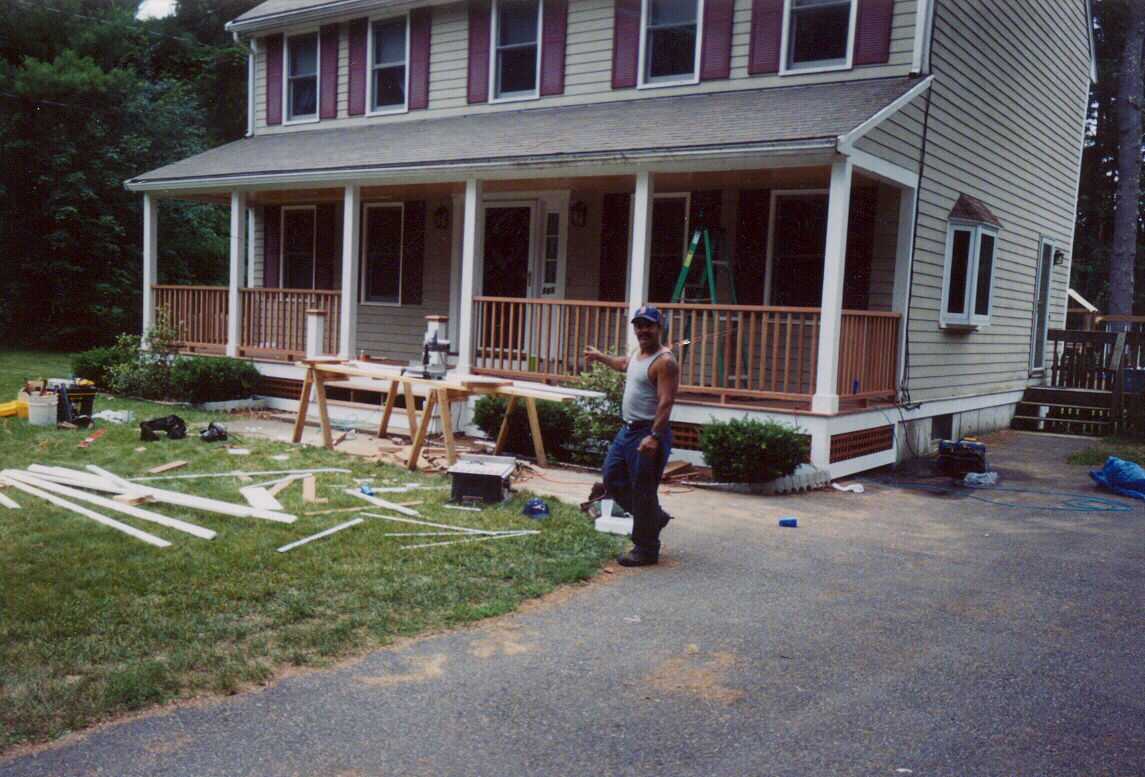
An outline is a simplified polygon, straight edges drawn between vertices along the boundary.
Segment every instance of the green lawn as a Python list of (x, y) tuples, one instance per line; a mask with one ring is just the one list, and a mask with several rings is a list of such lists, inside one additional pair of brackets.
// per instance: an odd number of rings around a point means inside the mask
[(1115, 437), (1107, 437), (1086, 448), (1071, 454), (1067, 459), (1070, 464), (1094, 466), (1101, 466), (1110, 455), (1145, 465), (1145, 442), (1138, 439), (1131, 439)]
[[(593, 575), (621, 546), (615, 537), (599, 534), (572, 508), (552, 501), (553, 517), (539, 525), (519, 515), (523, 497), (480, 513), (444, 510), (445, 489), (414, 492), (394, 499), (426, 501), (418, 509), (425, 520), (485, 528), (541, 528), (543, 533), (532, 537), (409, 551), (399, 549), (407, 540), (382, 536), (388, 532), (418, 529), (376, 519), (285, 554), (274, 552), (278, 546), (348, 520), (352, 513), (306, 516), (303, 512), (365, 504), (341, 492), (357, 477), (372, 477), (375, 485), (421, 482), (441, 486), (448, 482), (440, 476), (417, 476), (325, 450), (242, 438), (243, 420), (100, 396), (95, 409), (133, 409), (137, 421), (176, 411), (189, 422), (188, 439), (140, 444), (137, 426), (108, 426), (108, 433), (87, 450), (76, 447), (87, 432), (32, 428), (20, 419), (0, 418), (0, 467), (22, 467), (38, 462), (78, 468), (91, 462), (128, 477), (176, 457), (191, 462), (179, 473), (338, 466), (353, 469), (353, 474), (319, 476), (319, 493), (329, 504), (303, 506), (298, 483), (278, 497), (299, 522), (287, 525), (152, 505), (152, 509), (219, 531), (212, 542), (119, 515), (112, 516), (170, 540), (174, 546), (162, 550), (8, 488), (23, 510), (0, 509), (0, 752), (18, 743), (52, 738), (120, 713), (203, 692), (229, 693), (270, 678), (284, 666), (318, 665), (430, 629), (451, 626), (510, 611), (523, 600)], [(69, 373), (66, 355), (0, 351), (0, 401), (13, 396), (24, 377), (61, 377)], [(220, 445), (202, 443), (194, 433), (211, 417), (226, 423), (235, 441), (254, 452), (245, 458), (226, 454)], [(241, 503), (237, 479), (169, 481), (166, 486)], [(288, 462), (271, 460), (270, 455), (289, 453)]]

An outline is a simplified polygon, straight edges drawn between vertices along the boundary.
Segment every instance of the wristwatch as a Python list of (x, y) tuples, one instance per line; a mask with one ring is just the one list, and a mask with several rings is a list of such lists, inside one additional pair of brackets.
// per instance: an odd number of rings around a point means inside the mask
[(662, 432), (657, 431), (653, 431), (649, 435), (658, 442), (662, 442)]

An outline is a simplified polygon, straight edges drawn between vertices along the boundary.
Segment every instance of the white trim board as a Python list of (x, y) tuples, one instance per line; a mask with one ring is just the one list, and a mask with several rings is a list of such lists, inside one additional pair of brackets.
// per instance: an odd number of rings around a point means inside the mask
[(934, 76), (927, 76), (917, 84), (845, 134), (838, 136), (836, 147), (840, 153), (849, 154), (856, 142), (907, 105), (923, 92), (930, 88), (933, 81)]

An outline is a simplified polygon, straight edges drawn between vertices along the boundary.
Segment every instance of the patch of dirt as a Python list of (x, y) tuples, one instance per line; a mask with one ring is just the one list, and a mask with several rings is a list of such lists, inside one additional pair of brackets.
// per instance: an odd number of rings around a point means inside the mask
[(374, 687), (389, 687), (397, 685), (425, 682), (443, 676), (447, 658), (446, 654), (436, 654), (425, 657), (410, 657), (407, 662), (410, 668), (409, 672), (374, 676), (360, 675), (354, 678), (357, 682)]
[(539, 651), (539, 644), (522, 640), (523, 635), (519, 626), (511, 624), (499, 624), (494, 628), (485, 630), (485, 633), (470, 644), (468, 651), (470, 655), (478, 658), (487, 659), (499, 655), (512, 656), (535, 652)]
[(730, 651), (719, 651), (703, 655), (697, 645), (688, 645), (684, 655), (670, 658), (662, 662), (641, 681), (645, 686), (666, 694), (683, 694), (711, 702), (730, 705), (742, 700), (747, 696), (745, 690), (729, 687), (726, 683), (728, 674), (742, 663), (742, 659)]

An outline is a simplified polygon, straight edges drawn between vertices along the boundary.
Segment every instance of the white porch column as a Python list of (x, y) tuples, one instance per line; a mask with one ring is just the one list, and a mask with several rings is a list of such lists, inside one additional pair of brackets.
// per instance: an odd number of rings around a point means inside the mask
[(361, 190), (357, 184), (346, 185), (344, 192), (342, 278), (339, 332), (339, 358), (350, 359), (355, 357), (358, 304), (360, 240)]
[(816, 391), (812, 399), (812, 412), (833, 414), (839, 411), (839, 398), (837, 385), (842, 306), (852, 171), (852, 162), (847, 158), (839, 158), (832, 164), (827, 221), (821, 308), (819, 345), (816, 378)]
[(142, 283), (143, 287), (142, 302), (142, 335), (146, 333), (155, 323), (155, 307), (153, 287), (157, 281), (157, 254), (158, 202), (150, 193), (143, 193), (143, 241), (142, 256), (143, 260)]
[(462, 229), (462, 246), (460, 268), (459, 312), (457, 333), (458, 355), (456, 370), (461, 375), (468, 374), (472, 368), (474, 355), (474, 308), (473, 298), (481, 294), (483, 215), (481, 204), (484, 183), (477, 179), (467, 179), (465, 186)]
[(896, 390), (902, 387), (904, 377), (906, 344), (909, 315), (910, 287), (912, 271), (915, 234), (914, 230), (917, 207), (918, 188), (899, 188), (899, 213), (895, 271), (892, 301), (892, 309), (900, 314), (896, 376)]
[[(629, 261), (627, 289), (628, 299), (629, 319), (638, 307), (646, 303), (649, 283), (652, 215), (653, 205), (654, 185), (653, 174), (649, 171), (642, 171), (637, 174), (633, 199), (632, 212), (631, 251)], [(627, 332), (627, 344), (630, 351), (638, 347), (633, 329), (628, 325)]]
[(229, 245), (230, 249), (228, 281), (228, 305), (226, 356), (237, 357), (239, 350), (239, 334), (241, 330), (241, 309), (239, 292), (243, 276), (243, 259), (245, 250), (246, 230), (246, 193), (233, 190), (230, 200), (230, 216)]

